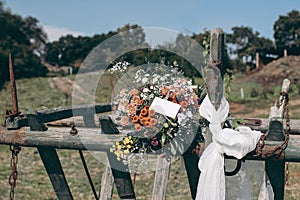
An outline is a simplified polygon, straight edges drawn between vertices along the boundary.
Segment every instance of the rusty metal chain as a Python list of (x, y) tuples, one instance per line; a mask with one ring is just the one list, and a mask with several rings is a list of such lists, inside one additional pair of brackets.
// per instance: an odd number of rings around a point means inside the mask
[(11, 173), (8, 180), (10, 187), (10, 200), (14, 200), (14, 189), (15, 189), (18, 176), (17, 166), (18, 164), (18, 154), (22, 148), (17, 144), (10, 146), (10, 150), (12, 154), (11, 160), (10, 161)]
[(286, 162), (285, 175), (285, 185), (288, 185), (289, 183), (289, 162)]
[[(289, 109), (289, 107), (287, 103), (286, 108), (286, 138), (287, 136), (289, 140), (289, 134), (291, 129), (290, 124)], [(287, 162), (286, 161), (285, 177), (285, 184), (288, 185), (289, 181), (288, 183), (289, 179), (289, 163)], [(288, 98), (287, 101), (288, 102)]]

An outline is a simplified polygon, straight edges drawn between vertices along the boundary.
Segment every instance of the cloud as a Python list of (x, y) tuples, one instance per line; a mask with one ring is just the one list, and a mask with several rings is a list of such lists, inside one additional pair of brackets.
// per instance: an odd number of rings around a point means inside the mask
[(51, 42), (56, 41), (62, 36), (64, 36), (70, 34), (76, 37), (76, 36), (83, 35), (81, 36), (86, 35), (85, 33), (77, 31), (73, 31), (63, 27), (59, 27), (47, 25), (43, 25), (43, 28), (46, 33), (47, 33), (48, 39)]

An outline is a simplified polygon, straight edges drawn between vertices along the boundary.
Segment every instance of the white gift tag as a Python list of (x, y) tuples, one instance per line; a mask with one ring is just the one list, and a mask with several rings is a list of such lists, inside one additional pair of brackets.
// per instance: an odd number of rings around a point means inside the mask
[(163, 115), (165, 115), (174, 119), (179, 111), (181, 105), (172, 102), (164, 99), (158, 98), (160, 97), (155, 97), (149, 109), (151, 109), (156, 110), (154, 111)]

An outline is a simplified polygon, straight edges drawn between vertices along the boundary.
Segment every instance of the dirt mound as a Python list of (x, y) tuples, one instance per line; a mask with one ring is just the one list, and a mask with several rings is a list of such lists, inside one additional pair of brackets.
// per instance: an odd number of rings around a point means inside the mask
[(265, 66), (260, 70), (256, 73), (252, 74), (252, 75), (259, 84), (272, 87), (281, 84), (281, 83), (284, 78), (288, 78), (295, 83), (299, 82), (300, 72), (300, 56), (286, 56), (288, 57), (283, 57), (277, 60), (275, 60)]

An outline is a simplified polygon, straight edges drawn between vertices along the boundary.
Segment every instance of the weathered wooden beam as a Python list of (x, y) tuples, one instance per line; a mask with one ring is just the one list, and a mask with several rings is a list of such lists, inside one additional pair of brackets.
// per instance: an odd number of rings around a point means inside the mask
[(268, 176), (273, 189), (274, 195), (274, 200), (282, 200), (284, 199), (284, 195), (285, 177), (285, 161), (283, 160), (269, 160), (265, 162), (265, 165), (266, 173)]
[[(243, 122), (243, 123), (239, 125), (244, 125), (249, 127), (254, 130), (259, 130), (257, 131), (265, 132), (268, 130), (269, 124), (269, 119), (265, 118), (233, 118), (231, 119), (236, 119)], [(69, 118), (71, 119), (66, 119), (58, 121), (52, 122), (47, 123), (48, 126), (61, 127), (70, 127), (71, 124), (75, 122), (76, 126), (79, 127), (84, 127), (85, 125), (83, 120), (79, 118)], [(290, 119), (290, 125), (291, 127), (290, 134), (299, 134), (300, 136), (300, 120), (294, 119)], [(282, 119), (282, 123), (285, 124), (287, 120), (283, 119)], [(253, 124), (253, 122), (254, 120), (261, 123)], [(98, 127), (100, 128), (97, 124), (96, 127)], [(245, 122), (247, 124), (242, 124)]]
[[(48, 146), (60, 149), (86, 150), (97, 151), (109, 151), (109, 149), (116, 141), (120, 141), (127, 133), (124, 131), (119, 134), (113, 135), (101, 134), (102, 131), (91, 128), (77, 127), (78, 135), (73, 136), (69, 133), (72, 128), (68, 128), (48, 127), (48, 131), (30, 131), (28, 127), (24, 127), (18, 130), (8, 130), (4, 127), (0, 126), (0, 144), (10, 145), (18, 143), (21, 146), (33, 147), (44, 146)], [(285, 160), (289, 162), (300, 162), (300, 135), (290, 135), (290, 140), (287, 148), (285, 151)], [(266, 145), (276, 144), (279, 142), (266, 141)], [(248, 159), (254, 159), (253, 157)]]
[(158, 157), (157, 160), (156, 170), (155, 174), (153, 190), (152, 195), (152, 200), (164, 200), (166, 197), (167, 187), (170, 170), (171, 163), (164, 158), (160, 157)]
[[(283, 119), (285, 113), (288, 100), (286, 96), (289, 90), (290, 85), (290, 81), (285, 78), (282, 84), (281, 93), (279, 97), (279, 100), (275, 102), (275, 105), (271, 107), (269, 116), (270, 122), (269, 128), (266, 135), (266, 140), (279, 141), (283, 141), (285, 138), (285, 134), (283, 129), (283, 125), (280, 119)], [(285, 160), (277, 160), (267, 159), (265, 162), (266, 175), (267, 174), (271, 183), (274, 193), (274, 200), (283, 200), (284, 198), (285, 175)]]
[(9, 129), (18, 129), (25, 126), (28, 126), (28, 116), (37, 116), (38, 120), (42, 123), (52, 122), (55, 121), (73, 117), (76, 116), (83, 116), (84, 118), (85, 125), (91, 127), (95, 127), (94, 114), (108, 112), (112, 111), (111, 110), (111, 105), (109, 104), (98, 104), (94, 105), (82, 105), (63, 108), (56, 108), (48, 110), (36, 111), (35, 113), (29, 114), (25, 114), (24, 116), (20, 117), (15, 117), (12, 119), (6, 122), (6, 127)]
[(205, 70), (205, 76), (207, 91), (209, 98), (211, 102), (215, 107), (217, 109), (219, 108), (221, 100), (223, 97), (223, 81), (224, 71), (223, 67), (224, 45), (224, 33), (222, 29), (218, 28), (217, 29), (213, 29), (211, 32), (210, 45), (210, 54), (209, 61), (208, 65)]
[[(248, 126), (254, 130), (257, 130), (262, 132), (266, 132), (268, 131), (269, 123), (269, 119), (263, 118), (256, 119), (261, 121), (261, 124), (259, 125), (245, 125)], [(290, 134), (300, 134), (300, 120), (292, 119), (290, 121), (290, 128), (291, 126)], [(285, 125), (286, 121), (284, 118), (282, 121), (283, 125), (284, 123)], [(244, 120), (247, 121), (247, 119)]]
[(95, 105), (81, 105), (63, 108), (50, 109), (50, 110), (37, 111), (37, 114), (39, 114), (44, 122), (49, 122), (58, 120), (68, 118), (75, 116), (88, 116), (93, 114), (107, 112), (111, 111), (111, 105), (109, 104), (97, 104)]
[(128, 166), (124, 164), (121, 160), (119, 161), (113, 153), (107, 152), (107, 155), (109, 163), (111, 168), (112, 174), (114, 178), (114, 182), (116, 186), (120, 199), (133, 200), (135, 200), (135, 196), (134, 187), (132, 181), (131, 176), (129, 172)]
[(111, 200), (112, 198), (114, 183), (114, 179), (112, 173), (112, 171), (110, 167), (108, 159), (107, 158), (106, 164), (107, 162), (107, 165), (103, 174), (101, 182), (101, 188), (99, 196), (99, 200)]
[(73, 200), (73, 197), (64, 174), (63, 171), (59, 158), (55, 149), (55, 148), (50, 147), (40, 146), (37, 148), (43, 162), (48, 175), (51, 181), (53, 187), (58, 199), (61, 200)]
[[(200, 174), (200, 170), (198, 168), (199, 156), (190, 152), (188, 152), (183, 155), (185, 166), (187, 174), (190, 187), (190, 191), (191, 193), (192, 199), (195, 199), (196, 198), (198, 182)], [(195, 166), (197, 166), (196, 170), (195, 167)]]

